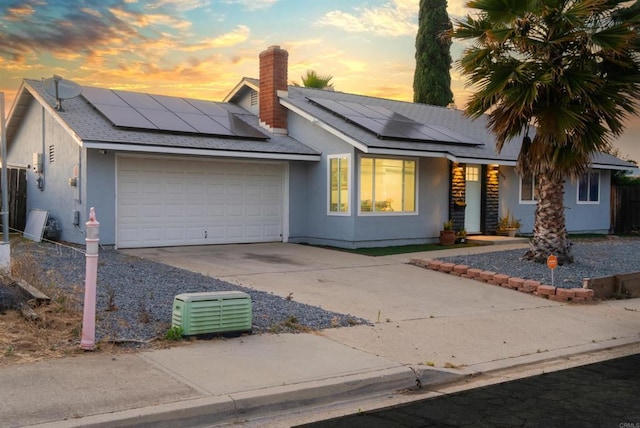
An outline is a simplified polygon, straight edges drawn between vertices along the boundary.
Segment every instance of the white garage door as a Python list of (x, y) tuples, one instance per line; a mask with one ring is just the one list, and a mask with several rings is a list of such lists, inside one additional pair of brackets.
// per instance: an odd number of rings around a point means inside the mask
[(133, 157), (119, 157), (117, 163), (117, 246), (121, 248), (281, 241), (283, 224), (283, 168), (282, 164), (250, 163), (227, 161), (208, 161), (153, 159)]

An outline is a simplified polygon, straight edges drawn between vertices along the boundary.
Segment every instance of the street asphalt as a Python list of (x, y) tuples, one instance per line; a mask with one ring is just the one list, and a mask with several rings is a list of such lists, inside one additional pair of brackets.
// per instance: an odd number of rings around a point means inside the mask
[[(580, 365), (614, 351), (625, 354), (640, 353), (640, 303), (638, 299), (600, 302), (584, 305), (566, 304), (409, 265), (409, 258), (428, 258), (523, 247), (519, 244), (496, 247), (478, 247), (381, 257), (370, 257), (306, 246), (279, 243), (129, 250), (125, 252), (286, 297), (290, 295), (297, 301), (368, 319), (372, 325), (332, 329), (306, 334), (256, 335), (197, 342), (186, 346), (114, 356), (97, 353), (0, 368), (0, 426), (36, 426), (57, 427), (96, 426), (212, 426), (227, 424), (283, 426), (320, 420), (341, 404), (367, 406), (421, 398), (410, 393), (420, 384), (419, 392), (441, 393), (450, 389), (474, 387), (478, 381), (496, 380), (504, 376), (523, 376), (531, 370), (551, 370), (560, 364)], [(281, 415), (295, 415), (295, 422)]]
[(640, 406), (637, 399), (640, 394), (640, 354), (627, 356), (563, 370), (477, 388), (368, 412), (361, 412), (346, 416), (297, 426), (301, 428), (378, 428), (451, 427), (471, 426), (476, 427), (557, 427), (573, 426), (584, 428), (634, 428), (640, 426)]

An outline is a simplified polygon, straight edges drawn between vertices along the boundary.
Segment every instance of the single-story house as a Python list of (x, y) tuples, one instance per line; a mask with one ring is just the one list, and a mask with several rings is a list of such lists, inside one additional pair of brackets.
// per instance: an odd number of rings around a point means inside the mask
[[(513, 171), (520, 144), (511, 141), (499, 155), (484, 119), (470, 120), (460, 110), (287, 85), (288, 52), (273, 45), (260, 54), (260, 79), (243, 78), (222, 103), (84, 86), (80, 96), (62, 101), (61, 109), (39, 80), (24, 80), (7, 121), (8, 165), (28, 170), (27, 209), (45, 209), (57, 221), (60, 240), (82, 244), (90, 207), (95, 207), (102, 243), (120, 248), (264, 242), (275, 241), (317, 244), (349, 248), (435, 242), (445, 220), (453, 219), (457, 229), (464, 227), (468, 233), (494, 234), (499, 217), (508, 211), (522, 222), (521, 232), (532, 232), (535, 202), (532, 177), (520, 177)], [(590, 172), (580, 180), (565, 182), (567, 229), (573, 232), (608, 232), (611, 170), (629, 170), (633, 165), (605, 153), (594, 156)]]

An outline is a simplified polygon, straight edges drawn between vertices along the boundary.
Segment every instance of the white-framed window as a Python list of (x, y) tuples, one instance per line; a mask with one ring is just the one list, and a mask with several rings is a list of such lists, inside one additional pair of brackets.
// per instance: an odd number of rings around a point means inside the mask
[(600, 198), (600, 171), (588, 171), (581, 176), (578, 180), (577, 189), (577, 204), (599, 204)]
[(339, 215), (350, 215), (350, 209), (351, 169), (351, 155), (346, 154), (340, 155), (332, 155), (328, 156), (328, 174), (329, 178), (328, 197), (328, 213)]
[(520, 177), (520, 197), (519, 199), (521, 204), (533, 204), (537, 203), (537, 199), (536, 190), (537, 180), (533, 174), (528, 174)]
[(401, 159), (370, 157), (360, 157), (360, 202), (359, 213), (364, 214), (373, 214), (408, 213), (415, 214), (417, 210), (417, 159)]

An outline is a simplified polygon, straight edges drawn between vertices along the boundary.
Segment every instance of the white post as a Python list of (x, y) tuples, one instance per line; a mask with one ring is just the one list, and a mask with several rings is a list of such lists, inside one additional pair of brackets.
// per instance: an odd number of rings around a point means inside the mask
[(83, 350), (95, 350), (95, 323), (96, 301), (96, 288), (98, 259), (99, 223), (95, 217), (95, 210), (93, 206), (90, 209), (89, 221), (86, 222), (86, 271), (82, 337), (80, 346)]

